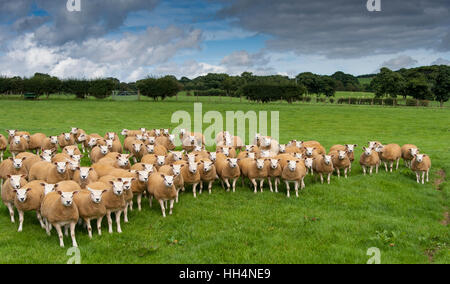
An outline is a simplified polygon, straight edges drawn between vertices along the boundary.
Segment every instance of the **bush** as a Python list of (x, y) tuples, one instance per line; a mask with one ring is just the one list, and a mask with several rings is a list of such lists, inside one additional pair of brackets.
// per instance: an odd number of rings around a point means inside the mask
[(393, 106), (394, 104), (394, 99), (392, 98), (385, 98), (384, 101), (384, 105)]
[(332, 105), (335, 101), (335, 99), (334, 98), (330, 98), (329, 101)]
[(430, 102), (429, 100), (420, 100), (419, 103), (420, 106), (427, 107), (429, 106)]
[(271, 101), (275, 101), (284, 100), (290, 103), (294, 102), (300, 99), (305, 90), (303, 86), (292, 85), (286, 84), (279, 84), (255, 83), (246, 85), (242, 89), (242, 93), (246, 96), (248, 100), (252, 101), (256, 101), (266, 103)]
[(417, 101), (416, 99), (412, 99), (408, 98), (409, 99), (406, 99), (405, 105), (408, 106), (417, 106)]
[(97, 79), (91, 81), (89, 89), (89, 94), (94, 97), (98, 99), (103, 99), (108, 97), (112, 95), (112, 91), (114, 90), (114, 83), (112, 80), (108, 79)]
[(373, 104), (376, 105), (382, 105), (383, 103), (383, 99), (381, 98), (374, 98), (373, 100)]
[(207, 90), (196, 90), (194, 93), (195, 96), (207, 97), (208, 96), (226, 96), (226, 92), (224, 90), (218, 89), (211, 89)]
[(358, 102), (358, 98), (350, 98), (349, 101), (350, 104), (357, 104)]

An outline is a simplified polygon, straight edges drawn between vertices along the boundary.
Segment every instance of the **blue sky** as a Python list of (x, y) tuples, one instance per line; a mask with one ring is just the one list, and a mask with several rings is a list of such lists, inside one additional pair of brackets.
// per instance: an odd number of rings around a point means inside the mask
[(66, 0), (0, 0), (0, 65), (3, 75), (29, 76), (36, 72), (42, 72), (65, 78), (114, 76), (124, 81), (134, 81), (149, 75), (168, 75), (193, 77), (213, 72), (222, 72), (235, 75), (247, 71), (262, 75), (279, 74), (291, 76), (308, 71), (321, 74), (330, 74), (341, 71), (357, 75), (377, 72), (383, 66), (396, 69), (435, 64), (450, 64), (450, 2), (436, 0), (382, 1), (382, 12), (367, 12), (365, 0), (324, 0), (320, 1), (290, 0), (271, 1), (267, 0), (176, 0), (69, 0), (81, 2), (81, 11), (69, 12), (66, 8)]

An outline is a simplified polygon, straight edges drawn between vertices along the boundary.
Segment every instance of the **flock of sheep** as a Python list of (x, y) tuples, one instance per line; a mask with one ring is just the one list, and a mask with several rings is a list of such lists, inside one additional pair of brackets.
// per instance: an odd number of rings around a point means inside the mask
[[(164, 218), (168, 207), (172, 215), (174, 202), (178, 202), (179, 191), (185, 191), (185, 186), (192, 186), (193, 194), (196, 198), (198, 186), (200, 195), (206, 183), (210, 195), (214, 181), (219, 180), (223, 188), (235, 191), (237, 182), (240, 177), (244, 186), (245, 179), (250, 179), (254, 192), (263, 191), (264, 181), (268, 181), (270, 190), (278, 193), (278, 187), (283, 179), (289, 198), (292, 183), (298, 198), (300, 189), (305, 187), (304, 178), (309, 173), (319, 175), (323, 184), (326, 176), (328, 184), (334, 171), (340, 177), (342, 171), (346, 178), (351, 169), (356, 144), (334, 145), (327, 154), (325, 148), (317, 141), (292, 141), (282, 146), (274, 139), (256, 134), (252, 145), (244, 145), (241, 139), (225, 131), (216, 136), (216, 152), (205, 151), (205, 137), (200, 133), (193, 133), (183, 130), (178, 134), (184, 150), (175, 152), (175, 135), (171, 134), (169, 129), (122, 130), (121, 134), (125, 137), (123, 145), (116, 133), (110, 132), (103, 136), (96, 134), (88, 134), (81, 129), (72, 128), (71, 132), (49, 137), (41, 133), (31, 134), (23, 131), (7, 130), (8, 136), (0, 135), (0, 160), (1, 196), (10, 213), (11, 220), (14, 224), (14, 207), (19, 213), (19, 233), (23, 226), (24, 212), (35, 211), (42, 228), (50, 235), (51, 229), (55, 227), (62, 247), (64, 246), (62, 230), (64, 226), (66, 235), (70, 229), (73, 246), (76, 248), (75, 225), (84, 221), (91, 239), (92, 235), (91, 220), (97, 220), (98, 235), (101, 235), (102, 218), (107, 217), (109, 233), (113, 233), (111, 213), (115, 213), (117, 231), (121, 233), (120, 220), (123, 213), (124, 221), (128, 223), (128, 210), (133, 210), (134, 195), (140, 212), (142, 197), (147, 195), (151, 207), (153, 198), (159, 202)], [(383, 145), (375, 140), (364, 148), (359, 161), (364, 173), (372, 174), (374, 167), (377, 174), (380, 165), (384, 164), (386, 171), (392, 171), (395, 163), (398, 170), (400, 158), (404, 159), (406, 166), (415, 172), (418, 184), (422, 173), (422, 185), (426, 174), (427, 183), (431, 162), (428, 155), (420, 154), (417, 146), (408, 144), (401, 147), (396, 144)], [(89, 168), (80, 166), (81, 158), (87, 154), (92, 164)], [(4, 153), (8, 147), (13, 156), (4, 160)]]

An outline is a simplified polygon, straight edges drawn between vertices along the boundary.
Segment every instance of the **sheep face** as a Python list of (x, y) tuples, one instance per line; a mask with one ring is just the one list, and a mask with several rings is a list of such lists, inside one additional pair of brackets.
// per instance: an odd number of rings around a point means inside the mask
[(54, 185), (56, 184), (52, 184), (42, 183), (40, 185), (44, 187), (44, 195), (46, 195), (50, 193), (51, 192), (55, 191), (56, 186)]
[(193, 147), (195, 145), (196, 141), (196, 140), (195, 136), (189, 136), (189, 142)]
[(179, 176), (181, 174), (181, 170), (184, 165), (171, 165), (172, 171), (174, 175), (175, 176)]
[(168, 129), (163, 129), (163, 135), (165, 136), (169, 136), (170, 134), (170, 130)]
[(14, 144), (19, 145), (20, 143), (21, 137), (19, 136), (14, 136), (13, 141)]
[(195, 162), (191, 162), (193, 161), (189, 162), (188, 167), (190, 173), (194, 174), (198, 173), (197, 172), (198, 165), (201, 163), (197, 163), (194, 161)]
[(30, 140), (30, 136), (28, 135), (22, 135), (20, 136), (29, 142)]
[(58, 137), (56, 136), (50, 136), (50, 140), (51, 144), (55, 144), (55, 146), (58, 142)]
[(64, 174), (66, 172), (68, 164), (68, 162), (55, 162), (54, 165), (56, 165), (56, 169), (59, 174)]
[(157, 137), (161, 136), (161, 132), (160, 129), (155, 129), (155, 134)]
[(228, 158), (227, 161), (229, 165), (229, 167), (233, 169), (236, 168), (237, 168), (238, 164), (238, 159), (233, 158), (233, 159)]
[(143, 135), (136, 135), (136, 140), (145, 141), (145, 139)]
[(180, 129), (180, 132), (179, 132), (181, 136), (184, 136), (186, 133), (187, 132), (186, 129)]
[(253, 145), (246, 145), (245, 147), (245, 151), (248, 152), (253, 152)]
[(167, 176), (162, 174), (161, 176), (163, 179), (164, 185), (169, 188), (171, 188), (174, 184), (174, 176)]
[(137, 179), (135, 178), (121, 178), (118, 180), (123, 182), (123, 190), (127, 191), (131, 189), (132, 183), (132, 182)]
[(216, 161), (217, 153), (215, 152), (208, 152), (209, 156), (209, 159), (214, 162)]
[(123, 154), (117, 157), (117, 162), (119, 166), (120, 167), (124, 167), (128, 166), (129, 162), (129, 155), (123, 155)]
[(306, 156), (310, 157), (312, 156), (314, 151), (316, 148), (311, 147), (307, 147), (305, 152)]
[(80, 172), (80, 178), (82, 181), (86, 181), (88, 179), (90, 172), (94, 169), (86, 167), (81, 167), (83, 168), (78, 168), (78, 169)]
[[(173, 160), (176, 161), (180, 161), (184, 158), (183, 157), (184, 152), (171, 152), (173, 155)], [(195, 157), (194, 155), (194, 159), (195, 161)]]
[(269, 147), (271, 145), (272, 139), (268, 137), (265, 137), (262, 142), (262, 146), (265, 147)]
[(270, 159), (270, 165), (271, 169), (275, 170), (276, 169), (278, 168), (279, 162), (282, 160), (278, 159)]
[(96, 190), (90, 189), (88, 186), (88, 189), (90, 193), (90, 197), (92, 202), (96, 204), (97, 204), (101, 203), (102, 199), (102, 194), (108, 190), (104, 189), (106, 190)]
[(136, 172), (138, 173), (138, 178), (140, 182), (144, 182), (144, 183), (148, 182), (149, 174), (149, 172), (147, 171), (140, 171)]
[(21, 159), (15, 159), (11, 158), (11, 159), (13, 163), (14, 168), (18, 170), (19, 169), (21, 169), (23, 165), (23, 161), (26, 160), (26, 157), (25, 157)]
[(345, 145), (347, 148), (348, 153), (353, 153), (355, 148), (359, 145), (356, 144), (347, 144)]
[(303, 159), (303, 154), (301, 153), (296, 153), (295, 152), (294, 157), (298, 159)]
[(372, 148), (370, 147), (363, 147), (365, 157), (366, 156), (370, 156), (372, 153)]
[(68, 166), (67, 168), (73, 171), (77, 170), (78, 169), (80, 165), (79, 161), (72, 160), (68, 160)]
[(123, 181), (119, 180), (120, 181), (112, 181), (110, 182), (112, 186), (113, 193), (118, 196), (121, 196), (123, 193)]
[(24, 203), (27, 199), (27, 192), (28, 192), (32, 189), (30, 188), (21, 188), (19, 189), (15, 189), (14, 192), (16, 193), (16, 197), (17, 199), (20, 203)]
[(229, 157), (230, 153), (230, 148), (226, 147), (224, 147), (222, 148), (222, 152), (225, 156)]
[(304, 141), (296, 141), (295, 144), (297, 148), (302, 148), (303, 146)]
[(75, 149), (73, 148), (65, 148), (64, 150), (67, 154), (68, 155), (70, 156), (75, 154)]
[(264, 151), (261, 151), (261, 158), (269, 158), (270, 156), (270, 151), (266, 150), (262, 150)]
[(63, 133), (64, 139), (64, 140), (69, 141), (70, 141), (71, 137), (71, 133)]
[(294, 172), (296, 170), (298, 161), (294, 160), (288, 160), (288, 165), (287, 163), (288, 169), (292, 172)]
[(40, 155), (40, 157), (42, 161), (51, 162), (52, 157), (48, 155)]
[(105, 155), (108, 154), (109, 150), (108, 146), (99, 146), (101, 154)]
[(107, 135), (108, 140), (114, 140), (115, 138), (115, 133), (113, 132), (108, 132)]
[(339, 151), (338, 158), (340, 160), (344, 160), (347, 154), (347, 151)]
[(21, 188), (20, 183), (21, 178), (25, 178), (27, 176), (23, 175), (8, 175), (9, 180), (10, 184), (13, 189), (19, 189)]
[(203, 150), (202, 146), (197, 146), (199, 145), (195, 146), (194, 151), (195, 152), (201, 152)]
[(188, 161), (189, 163), (194, 162), (195, 162), (196, 158), (198, 155), (199, 154), (188, 154), (187, 157), (188, 157)]
[(212, 170), (212, 167), (213, 163), (209, 161), (204, 161), (203, 164), (203, 169), (204, 173), (207, 173)]
[(146, 145), (146, 149), (149, 154), (154, 154), (154, 145)]
[(113, 140), (112, 139), (108, 139), (107, 141), (106, 139), (106, 145), (108, 149), (111, 149), (113, 145)]
[(256, 158), (256, 154), (252, 152), (248, 153), (247, 152), (247, 157), (251, 159), (255, 159)]
[(155, 144), (156, 138), (154, 137), (149, 137), (148, 140), (147, 140), (150, 145), (154, 145)]
[(70, 156), (73, 161), (80, 163), (81, 159), (83, 156), (81, 155), (72, 155)]
[(121, 135), (123, 136), (127, 136), (129, 130), (128, 129), (124, 129), (121, 131)]
[(157, 156), (157, 165), (159, 166), (163, 166), (165, 164), (166, 156)]
[(8, 132), (9, 137), (14, 137), (16, 132), (18, 131), (16, 130), (6, 130), (7, 134)]
[(427, 156), (426, 154), (416, 154), (415, 156), (416, 160), (418, 163), (422, 163), (423, 162), (423, 158)]
[(67, 192), (57, 191), (57, 193), (61, 195), (61, 200), (62, 204), (66, 207), (68, 207), (72, 206), (73, 202), (73, 197), (78, 191), (71, 192)]
[(154, 171), (154, 166), (151, 164), (143, 164), (144, 170), (144, 171), (148, 171), (149, 173), (153, 173)]
[(71, 132), (70, 133), (74, 135), (78, 134), (78, 128), (76, 128), (72, 127), (71, 130)]
[(379, 145), (379, 143), (375, 141), (370, 141), (368, 142), (369, 148), (375, 149), (374, 148)]
[(279, 147), (279, 153), (285, 153), (286, 151), (286, 145), (284, 144), (280, 144)]
[(419, 149), (415, 148), (411, 148), (409, 149), (411, 156), (414, 156), (418, 154), (419, 153)]
[(333, 155), (324, 155), (322, 156), (324, 161), (324, 162), (326, 165), (330, 165), (332, 163), (332, 159)]
[(314, 159), (312, 158), (306, 158), (305, 161), (305, 166), (310, 169), (312, 168)]
[(42, 153), (43, 156), (48, 156), (52, 157), (54, 153), (54, 151), (52, 150), (44, 150)]
[(175, 139), (175, 135), (170, 135), (168, 136), (170, 143), (174, 143)]
[(266, 159), (258, 159), (254, 160), (256, 161), (256, 167), (258, 170), (262, 170), (264, 168), (265, 160)]
[(93, 147), (97, 145), (97, 140), (99, 139), (95, 138), (91, 138), (88, 143), (89, 148), (90, 147)]

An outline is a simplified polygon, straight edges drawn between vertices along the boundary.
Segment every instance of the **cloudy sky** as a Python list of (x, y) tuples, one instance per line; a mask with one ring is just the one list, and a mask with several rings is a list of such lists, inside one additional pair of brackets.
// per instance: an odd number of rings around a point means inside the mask
[(112, 76), (128, 82), (151, 75), (156, 76), (171, 74), (178, 77), (186, 76), (191, 78), (211, 72), (224, 72), (237, 75), (247, 70), (259, 75), (270, 74), (281, 74), (293, 76), (301, 72), (309, 71), (320, 74), (331, 74), (338, 70), (357, 75), (377, 72), (382, 65), (395, 70), (400, 68), (436, 64), (450, 64), (450, 0), (381, 0), (381, 12), (371, 12), (367, 11), (367, 0), (139, 0), (71, 0), (81, 2), (81, 11), (67, 11), (67, 0), (0, 0), (0, 74), (29, 76), (39, 71), (64, 78), (73, 77), (90, 78)]

